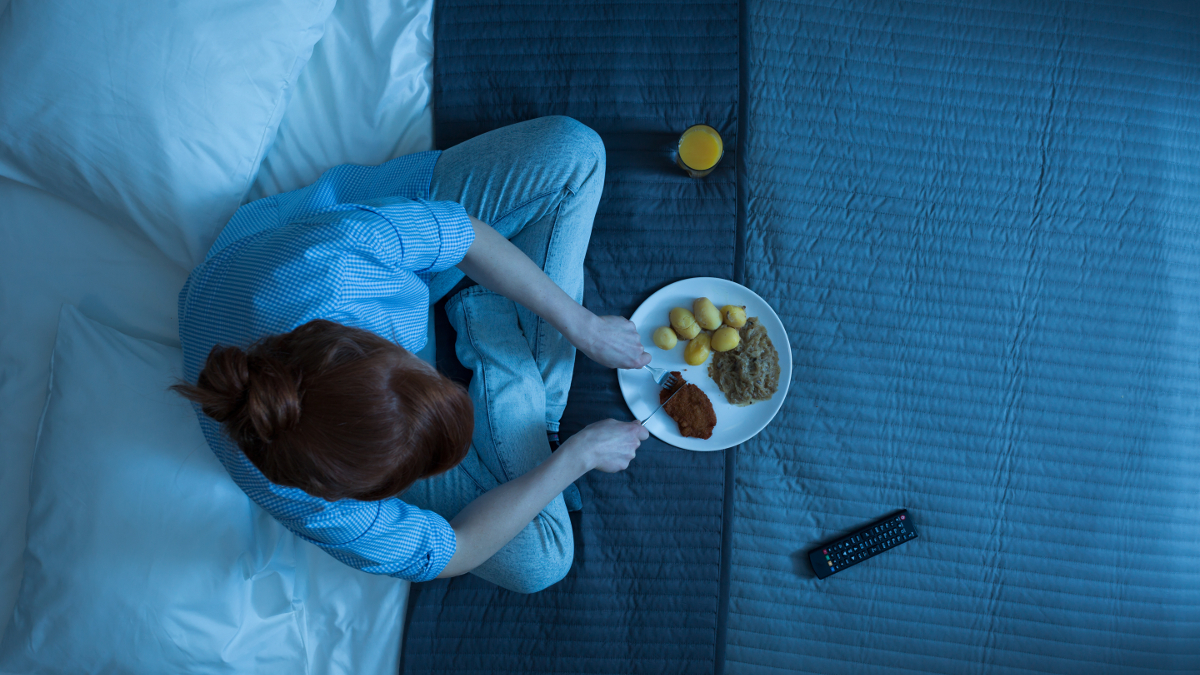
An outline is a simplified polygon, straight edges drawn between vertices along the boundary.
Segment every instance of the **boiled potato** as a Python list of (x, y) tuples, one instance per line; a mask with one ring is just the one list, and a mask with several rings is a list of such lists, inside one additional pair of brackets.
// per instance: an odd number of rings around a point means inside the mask
[(721, 314), (724, 318), (725, 325), (735, 328), (739, 328), (745, 325), (747, 320), (744, 306), (725, 305), (721, 309)]
[(738, 330), (729, 326), (722, 326), (713, 333), (710, 343), (712, 351), (721, 352), (725, 352), (737, 347), (740, 341), (740, 338)]
[(720, 313), (712, 302), (706, 297), (702, 297), (695, 300), (693, 304), (693, 309), (695, 321), (705, 330), (716, 330), (721, 324), (721, 317)]
[(674, 330), (680, 339), (689, 340), (694, 338), (701, 332), (699, 324), (693, 323), (689, 329), (683, 330), (676, 328)]
[(676, 334), (672, 328), (665, 326), (659, 328), (654, 331), (652, 338), (655, 345), (664, 350), (671, 350), (676, 346), (677, 342)]
[(693, 366), (698, 366), (703, 364), (708, 358), (710, 354), (710, 339), (708, 333), (701, 333), (691, 339), (685, 348), (684, 355), (685, 362)]
[(680, 339), (689, 340), (695, 337), (700, 331), (700, 327), (697, 323), (693, 314), (685, 308), (677, 307), (670, 311), (669, 317), (671, 325), (678, 335)]

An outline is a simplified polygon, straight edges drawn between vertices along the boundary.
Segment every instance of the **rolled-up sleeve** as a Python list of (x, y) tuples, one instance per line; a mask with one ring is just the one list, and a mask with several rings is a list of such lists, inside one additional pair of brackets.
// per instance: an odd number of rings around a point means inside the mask
[(416, 272), (438, 272), (449, 268), (461, 262), (474, 239), (474, 231), (464, 207), (459, 203), (448, 201), (407, 200), (399, 198), (388, 198), (367, 201), (357, 205), (360, 209), (368, 210), (378, 215), (391, 226), (401, 250), (400, 265), (403, 269)]
[[(435, 578), (444, 570), (456, 551), (457, 541), (454, 530), (443, 517), (433, 512), (417, 509), (424, 516), (427, 533), (419, 554), (410, 559), (404, 569), (384, 573), (416, 582), (428, 581)], [(409, 509), (416, 509), (397, 499), (388, 501), (389, 505), (400, 504)], [(386, 517), (387, 507), (381, 511), (381, 517)]]
[[(410, 505), (396, 497), (370, 504), (379, 508), (372, 523), (357, 537), (341, 543), (331, 543), (312, 539), (313, 527), (296, 528), (297, 523), (285, 523), (298, 534), (303, 536), (343, 563), (372, 574), (387, 575), (416, 582), (428, 581), (437, 577), (445, 568), (456, 551), (456, 536), (450, 524), (439, 514)], [(359, 501), (356, 506), (368, 504)]]
[[(278, 278), (280, 268), (306, 268), (309, 274), (314, 272), (314, 264), (329, 261), (334, 268), (344, 268), (344, 261), (352, 259), (393, 272), (436, 273), (460, 263), (474, 240), (474, 231), (463, 207), (455, 202), (434, 202), (401, 198), (388, 198), (360, 203), (335, 205), (302, 220), (266, 233), (247, 247), (263, 252), (276, 264), (266, 272)], [(243, 250), (238, 254), (245, 256), (249, 250)]]

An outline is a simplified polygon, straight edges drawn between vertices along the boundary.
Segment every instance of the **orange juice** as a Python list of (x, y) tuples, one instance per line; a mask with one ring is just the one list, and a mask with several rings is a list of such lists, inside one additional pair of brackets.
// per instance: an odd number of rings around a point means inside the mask
[(721, 158), (723, 153), (723, 145), (722, 140), (718, 132), (710, 126), (701, 124), (690, 127), (681, 136), (678, 147), (678, 164), (694, 177), (701, 177), (708, 174), (715, 166)]

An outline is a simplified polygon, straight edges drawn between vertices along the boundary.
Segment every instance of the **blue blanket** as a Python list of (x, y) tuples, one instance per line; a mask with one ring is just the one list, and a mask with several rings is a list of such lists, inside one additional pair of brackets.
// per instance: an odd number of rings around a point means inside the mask
[[(755, 2), (748, 4), (745, 84), (746, 283), (772, 303), (787, 324), (795, 358), (793, 390), (773, 425), (737, 451), (726, 671), (840, 673), (886, 666), (898, 672), (1196, 672), (1200, 667), (1200, 320), (1200, 5), (1153, 3), (1139, 10), (1081, 2), (957, 3)], [(825, 581), (816, 581), (797, 561), (809, 547), (903, 506), (914, 516), (921, 538)]]
[[(534, 597), (511, 594), (469, 576), (413, 586), (403, 672), (726, 673), (1130, 673), (1200, 672), (1200, 5), (1180, 2), (1143, 3), (1137, 8), (1084, 2), (828, 2), (488, 4), (456, 0), (437, 4), (436, 116), (440, 148), (508, 123), (548, 114), (568, 114), (599, 130), (608, 148), (608, 177), (587, 265), (586, 304), (597, 312), (626, 314), (664, 283), (693, 276), (727, 276), (748, 285), (775, 306), (791, 337), (795, 365), (789, 398), (771, 427), (725, 454), (684, 453), (651, 441), (628, 472), (586, 476), (576, 566), (565, 581)], [(825, 580), (812, 577), (807, 550), (901, 507), (909, 509), (922, 537)], [(613, 375), (580, 358), (564, 428), (570, 432), (601, 416), (627, 416)], [(669, 146), (683, 127), (712, 123), (728, 141), (719, 171), (700, 182), (681, 177), (671, 164)]]
[[(604, 140), (607, 158), (606, 179), (585, 266), (585, 305), (596, 313), (628, 316), (656, 288), (684, 277), (733, 275), (736, 234), (735, 162), (729, 160), (703, 181), (692, 180), (675, 168), (672, 152), (680, 121), (709, 123), (735, 143), (737, 88), (737, 4), (557, 4), (489, 4), (453, 0), (436, 6), (435, 111), (437, 147), (444, 148), (494, 128), (543, 115), (568, 114), (595, 129)], [(585, 505), (577, 521), (575, 565), (565, 580), (529, 597), (507, 591), (469, 575), (412, 586), (401, 672), (546, 673), (657, 673), (672, 669), (713, 671), (723, 521), (725, 454), (681, 451), (651, 437), (628, 470), (615, 474), (592, 472), (578, 482)], [(616, 373), (579, 356), (562, 428), (566, 436), (601, 418), (632, 419), (617, 386)], [(455, 373), (453, 338), (436, 316), (439, 366)]]

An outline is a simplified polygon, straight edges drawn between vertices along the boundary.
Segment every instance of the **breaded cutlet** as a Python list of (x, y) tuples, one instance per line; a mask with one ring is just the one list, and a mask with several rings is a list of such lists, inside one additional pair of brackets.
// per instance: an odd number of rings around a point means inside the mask
[(685, 382), (680, 371), (673, 371), (677, 384), (669, 390), (660, 390), (660, 403), (666, 400), (682, 387), (682, 391), (663, 406), (664, 411), (677, 422), (680, 432), (683, 436), (707, 439), (711, 437), (717, 421), (711, 401), (703, 391), (695, 385)]

